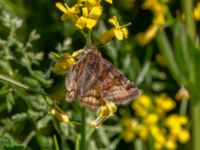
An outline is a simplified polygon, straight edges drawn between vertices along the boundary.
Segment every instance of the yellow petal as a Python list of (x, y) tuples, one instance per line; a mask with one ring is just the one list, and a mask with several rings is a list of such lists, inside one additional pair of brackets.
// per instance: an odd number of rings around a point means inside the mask
[(77, 57), (81, 55), (84, 51), (84, 49), (79, 49), (81, 50), (78, 50), (72, 53), (72, 57)]
[(121, 30), (117, 29), (114, 30), (115, 37), (119, 40), (123, 40), (123, 36), (124, 38), (123, 33)]
[(83, 7), (82, 9), (83, 15), (84, 17), (88, 17), (88, 8), (87, 7)]
[(125, 38), (129, 37), (128, 36), (128, 30), (129, 29), (125, 28), (120, 29), (122, 30), (124, 37)]
[(117, 18), (118, 17), (114, 16), (108, 20), (113, 26), (118, 27), (119, 25), (118, 20), (117, 22)]
[(54, 108), (55, 109), (51, 109), (49, 112), (49, 114), (50, 114), (54, 116), (60, 121), (65, 123), (69, 123), (70, 121), (67, 113), (60, 112), (59, 110)]
[(115, 36), (114, 32), (114, 28), (111, 29), (103, 33), (100, 37), (100, 43), (103, 44), (107, 43), (108, 42)]
[(75, 62), (74, 58), (72, 58), (70, 54), (66, 53), (63, 58), (57, 61), (54, 67), (54, 72), (58, 74), (63, 74), (64, 73), (71, 67), (75, 64)]
[(104, 0), (107, 2), (111, 4), (113, 4), (113, 0)]
[(74, 24), (76, 22), (78, 18), (77, 13), (74, 7), (70, 8), (69, 8), (67, 12), (67, 15), (69, 16), (69, 20), (70, 18), (73, 22)]
[(200, 20), (200, 2), (198, 2), (196, 7), (194, 8), (193, 13), (194, 19), (198, 21)]
[(98, 20), (90, 19), (91, 18), (87, 19), (87, 22), (86, 27), (89, 29), (91, 29), (96, 25), (97, 21)]
[(138, 41), (140, 45), (146, 45), (148, 43), (155, 37), (158, 30), (158, 26), (156, 25), (152, 25), (147, 29), (148, 30), (142, 33), (139, 33), (136, 38), (137, 38), (137, 42)]
[(86, 17), (81, 16), (76, 22), (76, 27), (78, 27), (80, 29), (86, 28), (85, 27), (88, 20)]
[(91, 6), (95, 6), (99, 5), (101, 0), (87, 0), (86, 2), (87, 4), (85, 5), (89, 4)]
[(56, 2), (56, 7), (62, 11), (63, 13), (67, 13), (67, 10), (65, 6), (60, 2)]
[(164, 26), (166, 21), (165, 20), (165, 16), (162, 14), (156, 14), (153, 19), (153, 24), (156, 25), (160, 26)]
[(178, 136), (180, 143), (185, 143), (189, 141), (190, 137), (189, 131), (185, 130), (182, 130), (181, 132), (180, 130), (179, 137)]
[(97, 7), (92, 7), (92, 9), (91, 9), (89, 17), (93, 19), (97, 19), (101, 16), (102, 12), (103, 11), (101, 6), (95, 6)]

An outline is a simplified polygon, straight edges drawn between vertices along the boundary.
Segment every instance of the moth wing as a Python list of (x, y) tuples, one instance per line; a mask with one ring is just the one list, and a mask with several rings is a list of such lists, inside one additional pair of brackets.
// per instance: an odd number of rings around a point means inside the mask
[(75, 99), (79, 99), (97, 83), (98, 79), (99, 69), (100, 71), (101, 54), (96, 50), (87, 50), (86, 54), (82, 56), (80, 60), (75, 64), (69, 72), (68, 76), (66, 79), (66, 85), (68, 92), (69, 92), (67, 97), (71, 96), (70, 95), (70, 91), (73, 91), (73, 98)]
[(98, 84), (97, 84), (89, 90), (83, 95), (81, 96), (80, 101), (83, 105), (92, 109), (96, 109), (106, 104), (104, 98), (103, 100), (100, 94), (100, 90)]
[(106, 101), (111, 101), (115, 103), (124, 103), (133, 98), (139, 95), (140, 91), (136, 86), (136, 85), (129, 80), (114, 67), (110, 62), (103, 58), (102, 57), (101, 66), (99, 77), (99, 83), (100, 87), (101, 95)]

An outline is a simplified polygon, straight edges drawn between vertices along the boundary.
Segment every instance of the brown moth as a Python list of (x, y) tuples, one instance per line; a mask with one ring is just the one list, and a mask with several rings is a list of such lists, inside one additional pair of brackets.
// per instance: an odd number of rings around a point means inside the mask
[(110, 62), (103, 58), (97, 48), (87, 48), (75, 65), (71, 67), (67, 75), (65, 83), (68, 91), (66, 98), (67, 101), (79, 100), (83, 105), (92, 109), (96, 109), (104, 105), (108, 102), (119, 103), (117, 104), (122, 104), (126, 102), (132, 98), (139, 95), (140, 91), (134, 84), (118, 71)]

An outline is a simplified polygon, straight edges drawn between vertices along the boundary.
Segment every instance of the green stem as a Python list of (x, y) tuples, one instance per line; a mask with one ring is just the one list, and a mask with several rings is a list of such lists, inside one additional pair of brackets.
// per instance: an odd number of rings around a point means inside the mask
[(55, 150), (59, 150), (58, 142), (57, 139), (56, 135), (53, 135), (53, 139), (55, 148)]
[(137, 150), (142, 150), (143, 148), (142, 144), (143, 146), (141, 139), (137, 138), (136, 140), (135, 138), (134, 145), (134, 149)]
[(44, 96), (50, 97), (48, 95), (41, 91), (36, 91), (38, 90), (33, 89), (30, 87), (24, 84), (9, 77), (2, 74), (0, 74), (0, 80), (1, 80), (5, 81), (14, 85), (22, 88), (29, 91), (40, 94)]
[(158, 45), (160, 50), (163, 55), (163, 58), (164, 56), (166, 62), (167, 62), (169, 69), (175, 79), (179, 85), (183, 85), (180, 83), (184, 82), (182, 76), (175, 60), (175, 58), (173, 52), (173, 51), (170, 44), (164, 31), (159, 31), (157, 36), (156, 39)]
[(182, 100), (180, 105), (180, 109), (179, 113), (182, 115), (186, 115), (187, 112), (188, 100)]
[(182, 0), (181, 2), (183, 11), (186, 19), (186, 24), (189, 36), (193, 39), (195, 39), (195, 32), (196, 34), (195, 24), (193, 18), (193, 13), (192, 15), (193, 10), (192, 12), (193, 6), (193, 0)]
[(0, 74), (0, 79), (4, 81), (8, 82), (17, 86), (23, 88), (27, 90), (31, 90), (29, 89), (31, 88), (26, 85), (21, 83), (6, 76), (2, 74)]
[(86, 150), (86, 133), (85, 135), (86, 131), (86, 108), (84, 107), (82, 107), (82, 118), (81, 133), (81, 145), (80, 150)]
[(193, 144), (193, 150), (200, 150), (200, 141), (199, 143), (200, 137), (200, 103), (197, 104), (192, 107), (192, 119), (193, 127), (192, 129), (193, 135), (192, 134), (193, 138), (192, 136), (193, 140), (192, 138)]
[(131, 22), (128, 22), (128, 23), (119, 27), (120, 28), (124, 28), (131, 25)]
[(76, 138), (75, 150), (80, 150), (80, 138), (81, 138), (79, 133)]
[(91, 46), (91, 40), (92, 30), (89, 30), (88, 33), (87, 41), (86, 46), (89, 47)]
[(31, 140), (36, 134), (36, 132), (35, 131), (31, 131), (30, 133), (26, 138), (23, 143), (25, 149), (26, 149), (28, 144)]

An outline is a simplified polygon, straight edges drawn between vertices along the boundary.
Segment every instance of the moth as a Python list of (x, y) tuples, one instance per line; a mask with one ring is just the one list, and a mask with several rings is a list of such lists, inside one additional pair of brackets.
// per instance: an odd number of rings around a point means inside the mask
[(66, 101), (70, 102), (74, 100), (78, 100), (85, 106), (92, 109), (96, 109), (102, 106), (106, 105), (106, 103), (111, 102), (118, 104), (124, 104), (129, 100), (139, 95), (140, 91), (138, 87), (117, 70), (110, 62), (103, 58), (101, 54), (97, 48), (93, 47), (94, 48), (87, 48), (80, 57), (80, 58), (75, 65), (71, 67), (65, 80), (66, 87), (68, 92), (66, 96)]

